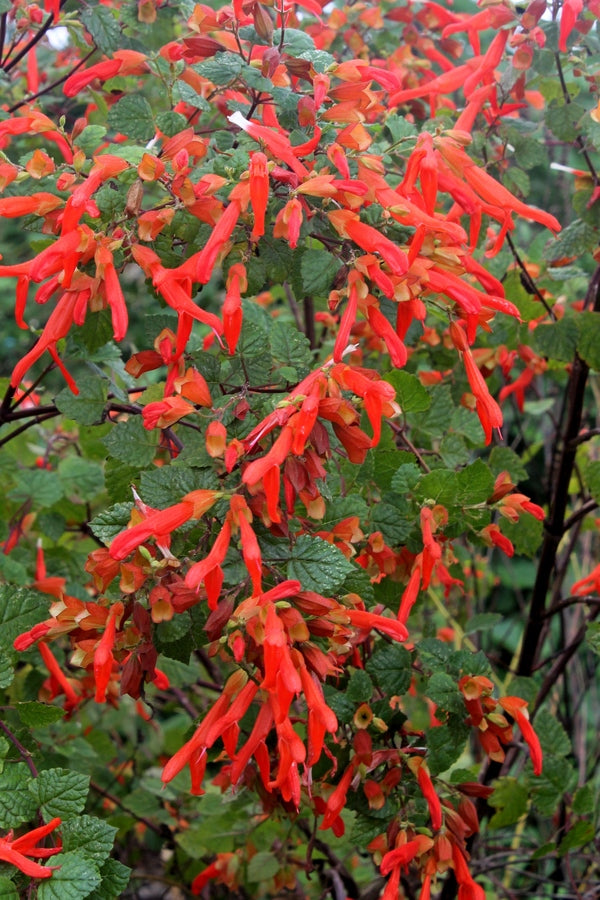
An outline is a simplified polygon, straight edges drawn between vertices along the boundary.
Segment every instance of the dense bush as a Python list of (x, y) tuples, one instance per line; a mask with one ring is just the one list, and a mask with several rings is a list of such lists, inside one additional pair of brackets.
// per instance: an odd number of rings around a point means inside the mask
[(442, 898), (593, 897), (598, 885), (596, 661), (600, 576), (596, 562), (600, 467), (596, 405), (600, 354), (599, 196), (598, 0), (462, 3), (408, 2), (194, 4), (186, 0), (0, 2), (4, 108), (0, 120), (1, 305), (6, 312), (1, 405), (0, 722), (0, 894), (5, 898), (224, 897)]

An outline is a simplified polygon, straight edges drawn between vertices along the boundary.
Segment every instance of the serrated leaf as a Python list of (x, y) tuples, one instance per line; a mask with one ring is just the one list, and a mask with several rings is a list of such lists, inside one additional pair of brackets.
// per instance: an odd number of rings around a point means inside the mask
[(573, 799), (572, 806), (573, 812), (578, 815), (588, 815), (593, 813), (596, 800), (595, 791), (588, 783), (577, 790)]
[(530, 558), (534, 557), (541, 543), (543, 535), (543, 522), (530, 515), (522, 515), (517, 522), (514, 523), (507, 520), (502, 520), (502, 533), (513, 543), (516, 553)]
[(600, 371), (600, 315), (596, 312), (584, 312), (579, 315), (577, 320), (579, 327), (579, 335), (577, 343), (577, 351), (580, 357), (594, 370)]
[(41, 593), (23, 588), (16, 588), (12, 585), (0, 585), (0, 649), (5, 652), (11, 650), (14, 639), (19, 635), (45, 619), (48, 615), (48, 598)]
[(142, 95), (131, 93), (125, 95), (115, 104), (110, 108), (107, 118), (107, 123), (110, 129), (123, 134), (134, 140), (147, 142), (154, 137), (156, 130), (152, 109), (149, 103)]
[(19, 896), (15, 884), (8, 878), (0, 877), (0, 900), (19, 900)]
[(0, 774), (0, 829), (5, 830), (16, 827), (33, 819), (36, 813), (37, 807), (36, 801), (30, 790), (32, 779), (31, 773), (25, 763), (19, 762), (6, 767)]
[(495, 446), (492, 450), (488, 462), (489, 466), (494, 476), (498, 476), (502, 471), (507, 471), (515, 483), (527, 479), (527, 471), (519, 455), (509, 447), (499, 446)]
[(142, 471), (139, 490), (144, 502), (157, 509), (162, 509), (179, 502), (185, 494), (198, 489), (214, 489), (218, 487), (214, 473), (210, 470), (168, 466)]
[(558, 720), (546, 710), (542, 710), (538, 714), (535, 720), (535, 729), (545, 754), (561, 757), (567, 756), (571, 751), (571, 742), (567, 733)]
[(545, 122), (548, 127), (559, 140), (573, 141), (578, 132), (578, 123), (585, 114), (585, 110), (582, 106), (575, 102), (571, 102), (556, 106), (552, 106), (545, 112)]
[[(88, 157), (96, 151), (106, 134), (106, 127), (99, 125), (90, 125), (85, 127), (77, 137), (74, 142), (78, 148), (82, 150)], [(97, 314), (86, 316), (86, 319), (95, 319)], [(109, 335), (112, 336), (112, 328)], [(108, 317), (110, 320), (110, 313)]]
[(339, 549), (320, 538), (307, 535), (301, 535), (296, 542), (291, 552), (288, 568), (288, 577), (300, 581), (303, 590), (311, 590), (326, 594), (331, 591), (335, 591), (343, 582), (345, 578), (354, 568)]
[(192, 67), (198, 74), (207, 79), (216, 85), (224, 85), (234, 80), (241, 72), (243, 65), (243, 61), (239, 54), (227, 51), (225, 52), (216, 53), (214, 57), (207, 59), (200, 63), (194, 64)]
[(561, 260), (565, 257), (578, 257), (593, 249), (598, 244), (598, 230), (580, 219), (573, 222), (563, 229), (557, 238), (548, 245), (545, 255), (549, 261)]
[(61, 866), (57, 871), (53, 872), (52, 877), (41, 882), (37, 894), (38, 900), (83, 900), (101, 883), (101, 876), (98, 868), (93, 861), (87, 858), (77, 851), (58, 854), (52, 858), (51, 865)]
[[(543, 815), (550, 816), (556, 811), (565, 793), (571, 791), (575, 785), (577, 780), (576, 772), (566, 759), (553, 756), (545, 756), (542, 773), (531, 780), (531, 790), (535, 806)], [(537, 732), (537, 718), (535, 726)]]
[(254, 883), (267, 881), (275, 875), (279, 870), (281, 866), (275, 855), (269, 852), (262, 851), (255, 854), (250, 860), (247, 870), (247, 876), (249, 881)]
[(548, 324), (539, 325), (534, 331), (532, 339), (532, 345), (536, 352), (551, 359), (566, 362), (572, 361), (578, 343), (579, 331), (576, 320), (572, 317), (565, 317), (559, 321)]
[(87, 797), (90, 777), (70, 770), (58, 768), (52, 768), (40, 772), (37, 778), (31, 783), (30, 788), (40, 807), (45, 821), (58, 817), (66, 821), (78, 815), (84, 807)]
[(116, 535), (126, 528), (129, 522), (133, 503), (127, 503), (123, 502), (112, 505), (97, 515), (90, 523), (90, 528), (95, 536), (108, 546)]
[(42, 727), (62, 719), (65, 713), (63, 709), (40, 702), (34, 701), (22, 702), (16, 704), (16, 711), (20, 719), (23, 724), (33, 728), (38, 727)]
[(109, 499), (114, 503), (123, 501), (132, 496), (131, 485), (138, 482), (139, 476), (139, 467), (135, 466), (128, 466), (118, 460), (110, 457), (106, 462), (104, 469), (105, 484)]
[(176, 86), (181, 100), (192, 107), (205, 111), (211, 108), (207, 100), (195, 91), (193, 87), (189, 85), (183, 80), (179, 80)]
[(456, 478), (457, 489), (456, 500), (456, 505), (463, 507), (484, 503), (492, 495), (494, 484), (494, 478), (489, 468), (482, 460), (478, 460), (458, 472)]
[(345, 692), (341, 691), (332, 685), (324, 684), (323, 688), (325, 700), (327, 704), (333, 711), (338, 719), (342, 723), (350, 723), (355, 713), (355, 704), (346, 696)]
[(527, 812), (528, 792), (526, 787), (515, 778), (507, 776), (497, 780), (494, 784), (494, 792), (487, 802), (497, 810), (490, 820), (489, 828), (499, 828), (514, 824)]
[(68, 495), (74, 495), (83, 501), (89, 501), (94, 499), (104, 490), (104, 474), (101, 466), (97, 463), (82, 457), (72, 456), (61, 460), (58, 467), (58, 475), (64, 491)]
[(83, 425), (92, 425), (101, 421), (107, 400), (108, 389), (107, 382), (100, 377), (80, 376), (78, 380), (79, 395), (74, 395), (68, 388), (64, 388), (58, 395), (55, 402), (60, 412), (77, 423)]
[(107, 55), (120, 48), (122, 41), (120, 29), (116, 18), (111, 10), (103, 5), (86, 7), (81, 14), (82, 21), (100, 51)]
[(528, 322), (538, 317), (544, 312), (539, 300), (526, 289), (524, 282), (521, 278), (519, 273), (516, 269), (506, 273), (506, 277), (503, 282), (507, 299), (515, 305), (516, 305), (523, 321)]
[(376, 682), (386, 696), (399, 695), (403, 694), (409, 687), (412, 675), (411, 656), (407, 649), (399, 644), (385, 644), (377, 649), (366, 663), (365, 668), (367, 672)]
[(87, 815), (83, 815), (71, 819), (63, 824), (61, 830), (63, 850), (66, 852), (71, 851), (77, 851), (81, 855), (94, 861), (99, 864), (108, 857), (113, 846), (115, 836), (118, 829), (95, 817)]
[(332, 287), (333, 281), (342, 264), (335, 257), (321, 250), (309, 249), (301, 255), (300, 271), (303, 294), (310, 297), (327, 297)]
[(276, 320), (273, 324), (269, 337), (271, 353), (274, 360), (287, 366), (292, 366), (298, 380), (304, 378), (308, 373), (311, 363), (312, 356), (308, 339), (291, 324), (281, 320)]
[(55, 473), (42, 469), (37, 469), (19, 473), (17, 484), (8, 494), (9, 499), (23, 503), (30, 500), (36, 508), (43, 507), (50, 507), (60, 500), (63, 495), (63, 487)]
[(465, 713), (464, 699), (457, 686), (457, 682), (448, 674), (441, 672), (435, 672), (428, 681), (426, 691), (426, 695), (439, 707), (444, 710), (460, 715)]
[(596, 655), (600, 656), (600, 623), (596, 622), (592, 622), (587, 625), (586, 630), (586, 642), (590, 648)]
[(112, 456), (129, 465), (136, 465), (140, 467), (150, 465), (154, 459), (158, 441), (158, 432), (154, 430), (150, 431), (144, 428), (143, 423), (140, 416), (133, 416), (124, 422), (119, 422), (102, 441)]
[(409, 501), (401, 495), (387, 494), (388, 500), (377, 503), (373, 510), (372, 523), (373, 530), (382, 532), (385, 541), (393, 546), (404, 543), (412, 531), (414, 522), (409, 514), (410, 506)]
[(584, 846), (594, 841), (595, 835), (595, 828), (593, 822), (583, 821), (578, 821), (569, 830), (559, 845), (558, 852), (559, 856), (563, 856), (573, 850)]
[(441, 505), (447, 508), (456, 505), (458, 490), (458, 486), (457, 475), (454, 471), (445, 469), (437, 469), (423, 476), (416, 487), (414, 492), (419, 500), (433, 502)]
[(0, 688), (7, 688), (12, 682), (14, 680), (15, 672), (13, 661), (9, 656), (8, 653), (0, 653)]
[(391, 482), (391, 487), (394, 492), (400, 494), (410, 493), (417, 483), (421, 475), (421, 471), (417, 465), (413, 463), (405, 463), (399, 467), (393, 476)]
[(156, 120), (156, 125), (159, 130), (168, 137), (172, 137), (182, 131), (187, 125), (187, 118), (180, 113), (172, 111), (167, 111), (157, 115)]
[(363, 670), (357, 670), (352, 673), (346, 688), (346, 694), (349, 700), (356, 704), (367, 702), (371, 699), (373, 691), (373, 683), (367, 672)]
[(396, 399), (400, 406), (404, 414), (414, 414), (423, 412), (429, 409), (431, 405), (431, 398), (425, 387), (421, 383), (419, 379), (414, 375), (404, 371), (395, 370), (386, 376), (386, 380), (396, 389)]
[(100, 874), (102, 879), (101, 884), (88, 895), (88, 900), (117, 900), (122, 896), (129, 882), (132, 870), (119, 861), (114, 859), (107, 859), (100, 868)]
[(273, 46), (279, 46), (283, 37), (283, 48), (286, 54), (292, 57), (299, 57), (301, 54), (315, 50), (315, 45), (314, 41), (310, 35), (297, 29), (286, 27), (283, 35), (280, 29), (275, 29), (273, 36)]
[(450, 715), (445, 726), (426, 730), (428, 751), (427, 760), (430, 771), (434, 775), (443, 773), (451, 767), (459, 758), (463, 752), (471, 730), (465, 724), (462, 716)]

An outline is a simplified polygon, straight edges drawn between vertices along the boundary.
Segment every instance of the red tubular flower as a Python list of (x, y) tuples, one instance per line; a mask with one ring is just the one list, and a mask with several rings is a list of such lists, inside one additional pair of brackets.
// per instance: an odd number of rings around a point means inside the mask
[(58, 827), (62, 823), (59, 817), (53, 819), (45, 825), (35, 829), (20, 837), (13, 839), (11, 830), (6, 837), (0, 837), (0, 860), (19, 869), (24, 874), (32, 878), (49, 878), (55, 870), (61, 866), (43, 866), (34, 862), (26, 857), (47, 858), (60, 852), (61, 846), (50, 848), (39, 847), (35, 846), (39, 840), (43, 839)]
[(206, 284), (211, 278), (218, 254), (229, 239), (238, 221), (241, 211), (241, 204), (236, 200), (231, 200), (219, 219), (203, 249), (191, 257), (174, 271), (181, 277), (191, 277), (193, 281)]
[(51, 676), (60, 686), (65, 695), (67, 708), (74, 708), (78, 703), (80, 698), (67, 678), (62, 671), (50, 649), (46, 643), (40, 642), (38, 645), (38, 649), (47, 668)]
[(95, 256), (97, 276), (103, 280), (106, 300), (111, 312), (114, 341), (120, 342), (126, 335), (128, 324), (128, 316), (126, 304), (115, 267), (111, 250), (104, 244), (99, 244)]
[[(226, 294), (223, 306), (223, 329), (230, 355), (235, 352), (241, 331), (243, 315), (242, 308), (241, 293), (247, 290), (247, 279), (245, 266), (241, 263), (235, 263), (229, 270), (227, 277)], [(256, 225), (256, 213), (255, 215), (255, 227)]]
[(349, 210), (335, 210), (327, 214), (331, 223), (341, 236), (351, 240), (360, 247), (368, 252), (379, 253), (389, 266), (394, 275), (404, 275), (408, 270), (408, 260), (405, 253), (395, 244), (375, 228), (361, 221), (357, 214)]
[(256, 535), (250, 524), (251, 514), (244, 498), (236, 493), (231, 499), (230, 504), (233, 520), (239, 526), (242, 545), (242, 556), (247, 569), (251, 577), (254, 595), (259, 595), (262, 591), (262, 556)]
[(122, 615), (124, 606), (120, 603), (116, 603), (110, 610), (105, 629), (103, 634), (94, 653), (93, 669), (96, 687), (95, 702), (100, 703), (106, 702), (106, 692), (111, 675), (114, 661), (113, 651), (116, 633), (116, 619)]
[(325, 813), (323, 821), (319, 827), (320, 830), (325, 830), (331, 827), (345, 806), (346, 798), (355, 770), (355, 765), (351, 762), (344, 772), (337, 786), (327, 800)]
[(79, 69), (66, 79), (63, 88), (65, 96), (74, 97), (96, 79), (105, 81), (118, 75), (142, 74), (148, 70), (145, 54), (131, 50), (117, 50), (112, 55), (111, 59), (96, 64), (87, 69)]
[(264, 153), (257, 151), (251, 156), (249, 171), (250, 193), (250, 201), (254, 217), (254, 222), (251, 237), (253, 241), (265, 234), (265, 216), (269, 195), (269, 178), (267, 166), (267, 158)]
[(255, 140), (265, 145), (276, 160), (285, 162), (301, 179), (308, 174), (306, 167), (299, 161), (289, 140), (285, 134), (276, 132), (266, 126), (255, 123), (245, 118), (241, 112), (237, 111), (228, 117), (230, 122), (244, 130)]
[(456, 880), (459, 885), (459, 891), (458, 896), (459, 900), (486, 900), (486, 896), (485, 892), (473, 879), (468, 869), (467, 863), (462, 850), (452, 841), (452, 854), (453, 866)]
[(512, 543), (500, 530), (497, 525), (492, 523), (480, 530), (479, 534), (489, 546), (497, 546), (509, 557), (514, 556), (514, 547)]
[(36, 214), (42, 217), (62, 205), (64, 201), (60, 198), (50, 193), (44, 192), (39, 192), (25, 196), (9, 197), (0, 199), (0, 217), (9, 218), (14, 218), (25, 215)]
[[(32, 349), (21, 358), (14, 368), (11, 377), (11, 386), (17, 387), (29, 369), (47, 350), (52, 353), (58, 341), (67, 335), (73, 323), (75, 306), (79, 295), (74, 291), (66, 291), (58, 301), (48, 320), (40, 337)], [(71, 385), (74, 394), (78, 392), (76, 386)]]
[(567, 41), (575, 25), (576, 20), (583, 8), (583, 0), (564, 0), (562, 7), (559, 37), (559, 51), (563, 53), (567, 53)]
[(274, 237), (279, 237), (287, 239), (292, 249), (295, 249), (298, 243), (303, 218), (302, 215), (302, 203), (296, 198), (291, 198), (279, 212), (276, 217), (273, 230)]
[(416, 776), (419, 786), (428, 806), (431, 820), (431, 826), (434, 831), (439, 831), (442, 825), (442, 807), (430, 776), (428, 768), (423, 758), (419, 757), (413, 757), (407, 762), (410, 769)]
[(417, 856), (429, 850), (433, 845), (433, 841), (425, 835), (419, 835), (412, 840), (408, 841), (385, 854), (380, 865), (380, 871), (383, 876), (387, 875), (394, 869), (400, 870), (405, 867)]
[(525, 741), (528, 745), (535, 775), (541, 775), (543, 764), (543, 752), (538, 738), (529, 720), (529, 715), (527, 709), (527, 702), (520, 698), (516, 697), (505, 697), (499, 700), (499, 704), (516, 720)]
[(186, 585), (190, 588), (196, 588), (205, 581), (208, 605), (210, 609), (216, 609), (220, 588), (213, 591), (206, 582), (210, 574), (216, 571), (221, 571), (220, 567), (226, 556), (231, 537), (231, 526), (228, 518), (227, 519), (206, 558), (192, 565), (188, 571), (185, 580)]
[(462, 355), (469, 384), (477, 402), (477, 413), (484, 431), (486, 444), (490, 443), (493, 428), (501, 429), (503, 417), (499, 406), (491, 396), (485, 380), (476, 364), (471, 352), (467, 349)]

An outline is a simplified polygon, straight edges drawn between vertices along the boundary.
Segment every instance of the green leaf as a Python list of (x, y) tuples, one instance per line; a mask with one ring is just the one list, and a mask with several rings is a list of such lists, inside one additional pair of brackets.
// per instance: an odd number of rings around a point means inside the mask
[(456, 505), (463, 507), (485, 503), (492, 493), (494, 485), (494, 478), (489, 468), (480, 458), (473, 463), (457, 472), (456, 480), (457, 486)]
[(112, 505), (97, 515), (90, 523), (90, 528), (95, 536), (108, 546), (116, 535), (126, 528), (129, 522), (133, 503), (127, 503), (123, 502)]
[(111, 456), (129, 465), (136, 465), (140, 467), (150, 465), (154, 459), (158, 441), (158, 431), (145, 429), (140, 416), (133, 416), (124, 422), (119, 422), (103, 440)]
[(354, 568), (339, 549), (320, 538), (304, 534), (300, 536), (292, 549), (288, 569), (288, 577), (300, 581), (303, 590), (311, 590), (326, 594), (335, 591), (343, 582), (345, 578)]
[(392, 478), (391, 485), (392, 490), (399, 494), (403, 494), (410, 493), (421, 477), (421, 472), (418, 466), (413, 463), (406, 463), (400, 466)]
[(104, 490), (104, 476), (101, 466), (97, 463), (82, 457), (72, 456), (61, 460), (58, 467), (58, 476), (63, 486), (64, 493), (68, 495), (74, 495), (82, 501), (89, 501), (94, 499)]
[(63, 848), (65, 852), (77, 850), (80, 855), (100, 863), (109, 857), (118, 829), (95, 817), (87, 815), (83, 815), (71, 819), (63, 824), (61, 829)]
[(428, 729), (426, 733), (428, 750), (427, 759), (430, 770), (433, 775), (440, 774), (449, 769), (459, 758), (463, 752), (471, 730), (464, 723), (464, 713), (461, 717), (450, 713), (445, 726)]
[(579, 821), (569, 830), (559, 846), (558, 851), (559, 856), (563, 856), (572, 850), (582, 847), (594, 841), (595, 835), (595, 828), (593, 822), (583, 821)]
[(566, 316), (562, 319), (553, 323), (539, 325), (535, 330), (532, 337), (532, 347), (539, 354), (558, 361), (567, 362), (572, 361), (578, 343), (579, 331), (576, 320), (571, 316)]
[(488, 462), (489, 466), (494, 476), (498, 476), (502, 471), (507, 471), (515, 483), (527, 479), (527, 471), (519, 455), (509, 447), (501, 446), (495, 446), (492, 450)]
[(506, 277), (503, 282), (507, 299), (516, 305), (524, 322), (528, 322), (540, 316), (544, 310), (536, 296), (528, 291), (518, 271), (515, 269), (506, 273)]
[(5, 830), (16, 827), (33, 819), (36, 813), (37, 803), (31, 792), (30, 787), (32, 780), (31, 774), (25, 763), (19, 762), (6, 767), (0, 774), (0, 829)]
[(250, 860), (247, 870), (247, 877), (250, 882), (263, 882), (273, 877), (279, 870), (281, 866), (275, 855), (269, 852), (257, 852)]
[(35, 591), (21, 588), (16, 588), (12, 585), (0, 585), (0, 650), (4, 652), (12, 651), (12, 645), (15, 638), (48, 617), (48, 597)]
[(11, 500), (15, 500), (21, 503), (31, 500), (36, 508), (43, 507), (49, 507), (59, 501), (63, 495), (63, 487), (55, 473), (42, 469), (33, 469), (19, 474), (17, 485), (7, 495)]
[(279, 46), (283, 35), (284, 40), (283, 47), (285, 53), (292, 57), (298, 57), (305, 52), (309, 52), (315, 49), (315, 43), (308, 33), (292, 28), (286, 28), (284, 35), (281, 34), (281, 29), (275, 29), (273, 36), (273, 46)]
[(365, 664), (366, 671), (376, 682), (386, 696), (399, 695), (403, 694), (409, 687), (412, 675), (411, 660), (411, 655), (407, 649), (398, 643), (381, 645)]
[(513, 544), (518, 555), (523, 555), (533, 559), (541, 543), (543, 535), (543, 523), (531, 515), (525, 514), (520, 516), (519, 520), (515, 523), (505, 520), (502, 521), (502, 532)]
[(535, 722), (535, 729), (541, 744), (544, 754), (551, 754), (554, 756), (563, 757), (568, 755), (571, 751), (571, 742), (567, 733), (558, 720), (550, 713), (546, 710), (542, 710), (536, 717)]
[(545, 114), (545, 123), (559, 140), (571, 142), (578, 133), (578, 124), (587, 111), (582, 106), (575, 102), (558, 105), (551, 105)]
[(87, 798), (90, 777), (82, 774), (59, 768), (53, 768), (41, 771), (37, 778), (30, 784), (30, 789), (36, 798), (46, 821), (58, 816), (64, 821), (71, 819), (82, 811)]
[(117, 860), (109, 858), (103, 864), (100, 869), (100, 874), (102, 879), (101, 884), (88, 895), (88, 900), (117, 900), (122, 896), (129, 882), (132, 870)]
[(571, 223), (561, 231), (558, 237), (548, 245), (545, 255), (550, 262), (560, 260), (566, 257), (580, 257), (595, 247), (598, 242), (598, 230), (580, 219)]
[(102, 420), (108, 392), (108, 384), (102, 377), (80, 376), (78, 380), (79, 395), (74, 395), (68, 388), (64, 388), (58, 395), (55, 402), (60, 412), (77, 423), (83, 425), (92, 425)]
[(120, 502), (132, 496), (131, 485), (139, 483), (139, 467), (135, 466), (129, 466), (114, 458), (108, 458), (105, 464), (104, 471), (105, 484), (109, 499), (114, 503)]
[(357, 670), (352, 673), (347, 686), (346, 693), (348, 699), (357, 704), (367, 702), (371, 699), (373, 691), (373, 683), (367, 672), (363, 670)]
[(171, 111), (167, 111), (157, 115), (156, 120), (156, 125), (158, 129), (168, 137), (172, 137), (182, 131), (187, 125), (187, 118), (181, 114)]
[(420, 480), (415, 490), (418, 500), (424, 502), (432, 502), (448, 508), (456, 505), (458, 490), (458, 482), (457, 475), (454, 471), (446, 469), (437, 469), (423, 476)]
[(121, 31), (116, 18), (112, 11), (105, 6), (98, 5), (85, 8), (81, 14), (81, 20), (98, 48), (103, 54), (110, 55), (112, 51), (119, 49), (122, 43)]
[(8, 878), (0, 877), (0, 900), (19, 900), (19, 895), (13, 882)]
[(351, 723), (356, 709), (355, 704), (346, 696), (345, 692), (340, 690), (332, 685), (324, 684), (323, 688), (325, 700), (327, 704), (334, 712), (340, 723)]
[(200, 63), (194, 64), (192, 67), (198, 74), (207, 79), (217, 86), (221, 85), (225, 85), (237, 78), (241, 71), (243, 66), (243, 61), (239, 54), (227, 51), (215, 54), (215, 56)]
[(465, 714), (465, 709), (464, 698), (458, 689), (456, 680), (446, 673), (440, 672), (436, 672), (431, 677), (428, 682), (426, 690), (426, 694), (437, 706), (446, 711), (455, 713), (460, 716)]
[(386, 376), (386, 380), (396, 389), (396, 399), (400, 406), (403, 413), (407, 414), (420, 413), (428, 410), (431, 404), (431, 398), (425, 387), (421, 383), (417, 376), (404, 371), (396, 370)]
[(278, 319), (273, 323), (269, 338), (271, 353), (274, 360), (287, 366), (293, 367), (296, 379), (301, 380), (307, 375), (312, 361), (312, 357), (309, 340), (290, 323)]
[(580, 357), (594, 370), (600, 371), (600, 313), (588, 311), (579, 314), (577, 321), (579, 326), (579, 338), (577, 344), (577, 351)]
[(409, 514), (410, 504), (401, 494), (386, 494), (387, 501), (381, 501), (373, 508), (372, 525), (374, 531), (381, 531), (386, 542), (392, 546), (404, 543), (412, 531), (414, 522)]
[(335, 277), (342, 265), (337, 258), (321, 250), (309, 249), (301, 255), (300, 271), (303, 294), (310, 297), (327, 297), (332, 287)]
[(443, 438), (440, 445), (439, 452), (445, 467), (450, 468), (457, 468), (467, 463), (471, 455), (470, 451), (463, 436), (449, 431)]
[(526, 786), (519, 782), (516, 778), (507, 776), (499, 779), (494, 783), (494, 792), (487, 802), (497, 810), (488, 823), (490, 828), (499, 828), (514, 824), (527, 812), (528, 792)]
[(593, 813), (596, 800), (595, 792), (591, 785), (587, 784), (577, 790), (573, 799), (572, 806), (573, 812), (578, 815), (588, 815)]
[(176, 85), (179, 96), (181, 100), (192, 107), (206, 111), (210, 109), (210, 105), (206, 99), (197, 93), (194, 89), (183, 80), (179, 80)]
[[(91, 156), (96, 151), (106, 134), (106, 127), (99, 125), (89, 125), (84, 128), (74, 141), (77, 147), (81, 149), (87, 156)], [(91, 315), (86, 317), (86, 324), (88, 319), (96, 319), (97, 315)], [(113, 333), (111, 328), (109, 334), (109, 340)], [(98, 9), (104, 9), (104, 7), (98, 7)], [(111, 319), (109, 314), (108, 319)]]
[(14, 663), (14, 655), (6, 653), (0, 653), (0, 688), (5, 688), (9, 686), (14, 679), (15, 674)]
[(62, 719), (65, 713), (63, 709), (40, 702), (34, 701), (17, 703), (16, 708), (17, 713), (20, 719), (23, 724), (32, 728), (42, 727)]
[(98, 868), (95, 863), (78, 852), (73, 851), (59, 854), (51, 858), (51, 864), (61, 867), (53, 873), (52, 877), (41, 882), (37, 894), (38, 900), (83, 900), (101, 883), (101, 876)]
[(200, 489), (214, 489), (218, 487), (215, 476), (211, 470), (188, 467), (163, 466), (142, 472), (140, 482), (140, 494), (144, 502), (157, 509), (163, 509), (179, 502), (184, 495), (192, 491)]
[(148, 142), (154, 137), (156, 130), (152, 109), (148, 101), (140, 94), (129, 93), (123, 96), (108, 112), (107, 121), (109, 128), (116, 132), (120, 132), (133, 140)]
[[(545, 816), (552, 816), (558, 808), (565, 793), (571, 791), (576, 784), (577, 775), (572, 766), (563, 758), (558, 758), (554, 756), (545, 756), (542, 773), (531, 780), (531, 790), (536, 808)], [(535, 727), (537, 731), (537, 719)]]

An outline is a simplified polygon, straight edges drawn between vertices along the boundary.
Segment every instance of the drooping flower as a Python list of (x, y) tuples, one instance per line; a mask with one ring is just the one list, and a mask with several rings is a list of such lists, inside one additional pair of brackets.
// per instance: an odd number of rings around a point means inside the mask
[(19, 869), (24, 874), (32, 878), (50, 878), (53, 872), (61, 866), (43, 866), (26, 857), (47, 858), (61, 852), (61, 846), (48, 848), (35, 846), (39, 841), (47, 836), (61, 824), (61, 818), (55, 817), (48, 823), (17, 838), (13, 838), (13, 831), (9, 832), (5, 837), (0, 837), (0, 860)]
[(515, 719), (528, 746), (530, 751), (534, 774), (539, 776), (542, 772), (543, 762), (543, 754), (540, 742), (529, 720), (529, 714), (527, 708), (527, 702), (519, 697), (504, 697), (499, 700), (499, 704)]

